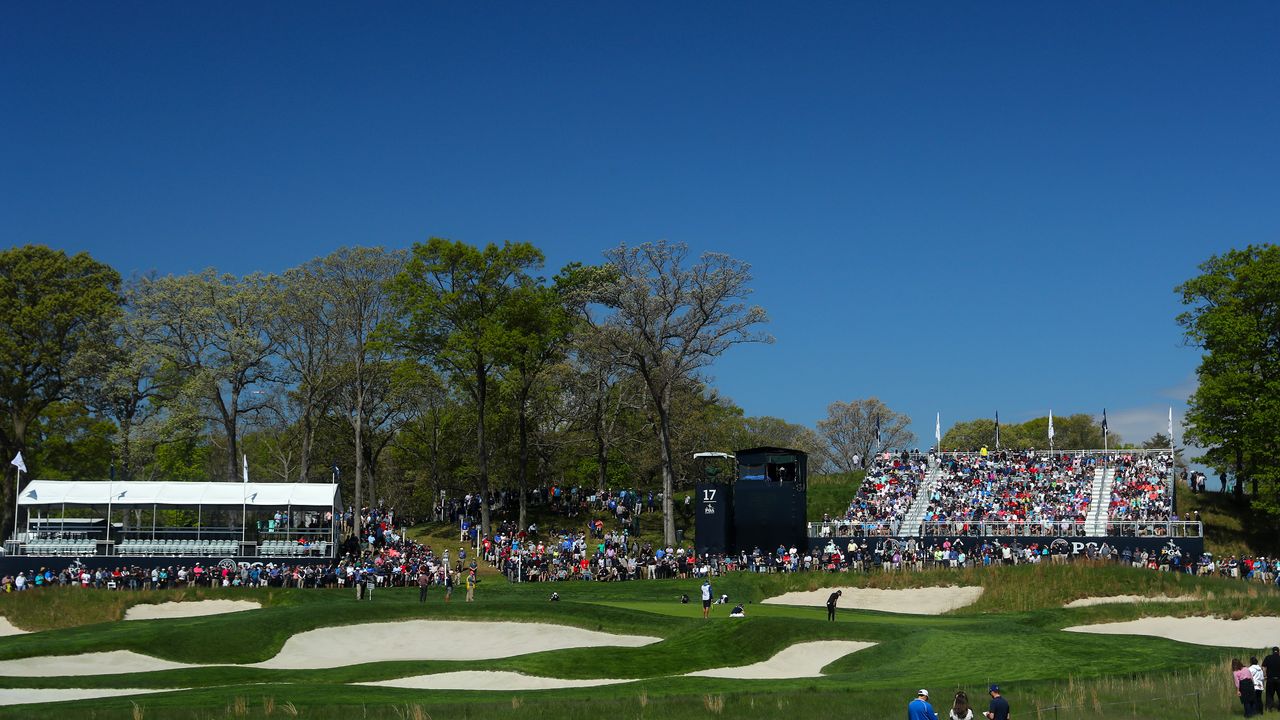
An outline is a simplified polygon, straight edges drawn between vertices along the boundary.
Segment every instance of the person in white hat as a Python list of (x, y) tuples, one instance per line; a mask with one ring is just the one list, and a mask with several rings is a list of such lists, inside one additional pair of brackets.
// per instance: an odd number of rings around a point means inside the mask
[(908, 720), (939, 720), (938, 716), (929, 702), (929, 693), (927, 689), (920, 689), (917, 693), (917, 697), (908, 704)]

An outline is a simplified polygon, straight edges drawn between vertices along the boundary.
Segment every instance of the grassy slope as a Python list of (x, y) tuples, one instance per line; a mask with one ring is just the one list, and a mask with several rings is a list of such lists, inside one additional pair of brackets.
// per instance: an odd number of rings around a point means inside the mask
[[(759, 576), (742, 574), (717, 581), (717, 591), (752, 601), (790, 589), (807, 589), (844, 580), (888, 588), (959, 582), (983, 584), (985, 595), (976, 605), (937, 618), (842, 610), (839, 623), (825, 623), (822, 610), (751, 604), (745, 622), (719, 617), (703, 622), (698, 605), (680, 605), (674, 598), (696, 587), (693, 581), (558, 585), (562, 603), (546, 603), (547, 585), (482, 584), (479, 604), (418, 604), (412, 590), (382, 592), (373, 603), (356, 605), (346, 591), (275, 591), (262, 611), (191, 619), (101, 624), (0, 640), (0, 659), (124, 648), (186, 662), (246, 662), (270, 658), (290, 634), (327, 625), (406, 618), (536, 620), (663, 637), (663, 641), (648, 647), (565, 650), (484, 662), (381, 663), (319, 671), (278, 671), (225, 667), (81, 678), (0, 678), (0, 687), (184, 687), (196, 690), (144, 700), (146, 717), (192, 717), (192, 708), (204, 708), (209, 717), (227, 717), (226, 704), (241, 696), (254, 708), (248, 715), (265, 717), (264, 696), (302, 709), (303, 716), (338, 717), (332, 705), (376, 704), (371, 717), (408, 717), (416, 703), (436, 718), (476, 716), (571, 717), (584, 715), (574, 701), (590, 697), (598, 718), (600, 702), (613, 702), (625, 717), (705, 717), (722, 701), (722, 714), (757, 718), (796, 711), (819, 717), (839, 706), (844, 717), (877, 717), (900, 712), (908, 689), (924, 685), (939, 693), (955, 687), (976, 688), (993, 679), (1015, 687), (1024, 702), (1033, 694), (1047, 705), (1057, 698), (1118, 698), (1187, 668), (1219, 668), (1224, 651), (1152, 639), (1058, 633), (1065, 625), (1132, 618), (1144, 614), (1280, 614), (1280, 598), (1272, 591), (1235, 582), (1181, 577), (1125, 568), (1075, 566), (998, 568), (981, 571), (859, 576)], [(652, 678), (625, 687), (520, 693), (520, 709), (487, 693), (400, 691), (349, 687), (343, 683), (459, 669), (502, 669), (564, 677)], [(758, 661), (795, 642), (812, 639), (858, 639), (878, 642), (877, 647), (837, 660), (824, 678), (763, 683), (669, 677), (690, 670)], [(1080, 596), (1116, 593), (1193, 593), (1205, 599), (1181, 605), (1116, 605), (1064, 610), (1061, 603)], [(107, 699), (69, 705), (66, 716), (131, 717), (130, 699)], [(118, 595), (67, 590), (52, 600), (70, 607), (118, 602)], [(1216, 673), (1189, 676), (1181, 684), (1215, 692)], [(4, 615), (31, 597), (0, 597)], [(25, 717), (19, 708), (0, 712), (0, 717)], [(1149, 717), (1177, 717), (1170, 708)], [(246, 596), (244, 591), (208, 596)]]
[[(1180, 484), (1177, 488), (1177, 506), (1180, 514), (1199, 511), (1205, 526), (1206, 549), (1219, 557), (1262, 554), (1273, 556), (1280, 551), (1280, 539), (1273, 521), (1255, 512), (1250, 508), (1248, 499), (1238, 500), (1231, 494), (1214, 492), (1192, 494), (1186, 486)], [(1217, 488), (1217, 482), (1211, 482), (1210, 487)]]

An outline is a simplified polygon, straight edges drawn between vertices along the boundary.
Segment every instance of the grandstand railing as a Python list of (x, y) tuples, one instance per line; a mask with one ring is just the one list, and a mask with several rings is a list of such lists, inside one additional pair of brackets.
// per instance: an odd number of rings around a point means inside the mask
[(1203, 524), (1199, 521), (1168, 521), (1149, 520), (1145, 521), (1107, 521), (1107, 535), (1112, 536), (1139, 537), (1203, 537)]
[[(921, 523), (921, 537), (1087, 537), (1084, 521), (993, 521), (989, 522), (931, 521)], [(1111, 521), (1106, 524), (1106, 535), (1120, 537), (1159, 537), (1188, 538), (1203, 537), (1203, 524), (1197, 521), (1150, 521)], [(897, 536), (900, 528), (896, 522), (864, 523), (829, 521), (808, 523), (808, 537), (819, 538)]]
[[(1047, 448), (1038, 448), (1034, 450), (1016, 450), (1003, 448), (998, 451), (993, 448), (988, 448), (987, 457), (991, 456), (998, 452), (1006, 452), (1016, 454), (1031, 454), (1038, 457), (1088, 455), (1101, 455), (1112, 457), (1142, 455), (1170, 455), (1172, 451), (1168, 448), (1132, 449), (1116, 449), (1060, 450), (1056, 449), (1052, 451)], [(934, 454), (944, 457), (971, 456), (982, 456), (981, 450), (966, 450), (964, 451), (946, 451)]]
[(889, 537), (896, 536), (900, 527), (900, 521), (861, 522), (838, 521), (808, 522), (808, 538), (853, 537)]
[(1084, 521), (929, 521), (921, 523), (921, 537), (961, 536), (1020, 537), (1027, 536), (1052, 537), (1082, 537), (1086, 535)]

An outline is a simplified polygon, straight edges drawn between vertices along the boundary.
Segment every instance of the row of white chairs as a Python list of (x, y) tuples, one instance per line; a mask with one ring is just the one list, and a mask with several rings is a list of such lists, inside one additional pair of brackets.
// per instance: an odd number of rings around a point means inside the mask
[(293, 541), (263, 541), (259, 548), (259, 556), (283, 556), (326, 555), (329, 545), (328, 541), (316, 542), (304, 545)]
[(96, 555), (97, 551), (96, 541), (91, 539), (38, 539), (25, 542), (25, 551), (27, 555), (38, 556), (61, 556)]
[(186, 539), (182, 540), (162, 539), (126, 539), (117, 544), (117, 554), (128, 555), (219, 556), (234, 555), (238, 550), (238, 542), (233, 540)]

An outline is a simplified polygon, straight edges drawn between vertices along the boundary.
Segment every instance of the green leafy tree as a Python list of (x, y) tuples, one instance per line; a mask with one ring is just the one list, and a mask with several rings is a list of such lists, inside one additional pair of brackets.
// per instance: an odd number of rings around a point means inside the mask
[(490, 450), (487, 429), (487, 414), (496, 382), (510, 348), (510, 330), (504, 323), (508, 304), (516, 290), (529, 281), (530, 272), (543, 266), (543, 254), (528, 243), (489, 244), (483, 249), (434, 237), (427, 242), (415, 244), (405, 267), (390, 286), (400, 317), (400, 326), (388, 331), (400, 348), (411, 358), (434, 365), (451, 377), (464, 391), (475, 409), (476, 488), (481, 498), (481, 529), (486, 535), (490, 530), (490, 509), (487, 497), (490, 489)]
[(41, 478), (59, 480), (96, 480), (107, 479), (110, 473), (113, 451), (113, 437), (117, 430), (114, 422), (93, 416), (81, 402), (63, 401), (49, 405), (34, 426), (37, 450), (33, 458), (41, 469)]
[(563, 297), (556, 287), (529, 281), (513, 290), (504, 308), (503, 322), (507, 330), (504, 351), (508, 385), (516, 413), (517, 428), (516, 483), (519, 495), (518, 523), (521, 528), (527, 527), (527, 496), (530, 455), (530, 436), (536, 429), (530, 426), (542, 419), (533, 411), (535, 395), (539, 385), (545, 381), (554, 365), (565, 358), (569, 339), (574, 326), (573, 317)]
[(155, 348), (163, 364), (175, 371), (179, 383), (168, 410), (190, 419), (198, 417), (222, 430), (225, 442), (220, 475), (226, 480), (238, 480), (241, 474), (239, 442), (243, 423), (270, 406), (270, 395), (262, 388), (277, 381), (276, 343), (267, 330), (272, 310), (270, 299), (277, 290), (275, 278), (256, 274), (241, 278), (208, 270), (198, 274), (144, 279), (137, 288), (135, 308), (147, 317), (148, 342)]
[(1276, 520), (1280, 518), (1280, 441), (1275, 430), (1280, 424), (1280, 247), (1271, 244), (1230, 251), (1210, 258), (1200, 266), (1201, 274), (1175, 288), (1187, 310), (1177, 317), (1188, 343), (1204, 350), (1197, 372), (1198, 387), (1189, 399), (1185, 422), (1187, 442), (1208, 449), (1200, 459), (1221, 474), (1232, 473), (1237, 478), (1236, 493), (1242, 496), (1246, 481), (1252, 484), (1252, 501), (1256, 509)]
[[(91, 359), (110, 341), (109, 326), (119, 312), (120, 277), (115, 270), (82, 252), (73, 256), (41, 246), (29, 245), (0, 251), (0, 416), (0, 451), (6, 464), (19, 450), (30, 454), (31, 428), (51, 404), (85, 395), (87, 387), (100, 376), (99, 368)], [(0, 483), (0, 526), (9, 527), (13, 503), (12, 483)], [(29, 464), (31, 472), (38, 472), (39, 465)]]

